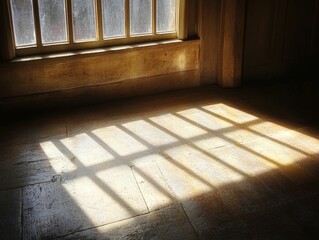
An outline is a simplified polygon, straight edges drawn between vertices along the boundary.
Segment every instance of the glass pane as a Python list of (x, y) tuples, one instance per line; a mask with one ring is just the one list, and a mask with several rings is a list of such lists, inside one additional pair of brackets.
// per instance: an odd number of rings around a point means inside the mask
[(73, 22), (74, 38), (75, 42), (79, 42), (96, 40), (96, 23), (95, 4), (95, 0), (72, 0)]
[(109, 38), (116, 37), (125, 36), (125, 0), (103, 0), (103, 30), (104, 38)]
[(171, 32), (175, 31), (175, 18), (176, 14), (175, 7), (176, 0), (157, 0), (157, 15), (156, 24), (157, 32)]
[(39, 12), (40, 16), (41, 36), (43, 44), (49, 44), (62, 42), (66, 42), (67, 40), (66, 14), (65, 4), (65, 0), (39, 0)]
[(35, 45), (36, 43), (35, 31), (34, 18), (32, 0), (11, 0), (11, 6), (13, 22), (15, 42), (16, 46), (19, 47), (29, 45)]
[(132, 35), (135, 35), (148, 34), (152, 33), (152, 0), (130, 0), (130, 31)]

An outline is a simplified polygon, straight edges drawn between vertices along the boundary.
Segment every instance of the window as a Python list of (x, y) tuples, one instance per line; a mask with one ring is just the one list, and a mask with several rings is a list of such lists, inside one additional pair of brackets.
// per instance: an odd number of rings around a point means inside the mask
[(16, 55), (27, 55), (31, 54), (55, 52), (69, 50), (83, 49), (149, 41), (177, 38), (179, 0), (10, 0), (11, 17), (13, 29), (13, 33), (16, 50)]

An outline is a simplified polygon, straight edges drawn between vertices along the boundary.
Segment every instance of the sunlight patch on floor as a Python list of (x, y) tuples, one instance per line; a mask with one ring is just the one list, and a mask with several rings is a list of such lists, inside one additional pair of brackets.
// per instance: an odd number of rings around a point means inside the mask
[[(147, 147), (135, 139), (128, 133), (122, 130), (115, 126), (111, 126), (109, 127), (101, 128), (93, 131), (91, 132), (95, 135), (101, 140), (102, 144), (113, 151), (118, 155), (121, 156), (125, 156), (139, 152), (147, 150)], [(108, 137), (112, 135), (112, 138)]]
[(192, 198), (215, 190), (229, 184), (253, 178), (274, 170), (282, 171), (286, 175), (293, 178), (292, 172), (286, 168), (299, 169), (298, 162), (319, 153), (319, 140), (302, 133), (268, 121), (222, 103), (206, 106), (168, 113), (138, 120), (130, 121), (116, 125), (107, 126), (56, 141), (48, 141), (41, 143), (41, 147), (47, 155), (54, 170), (66, 179), (62, 184), (64, 188), (94, 224), (104, 224), (161, 208), (174, 203), (174, 196), (179, 200)]

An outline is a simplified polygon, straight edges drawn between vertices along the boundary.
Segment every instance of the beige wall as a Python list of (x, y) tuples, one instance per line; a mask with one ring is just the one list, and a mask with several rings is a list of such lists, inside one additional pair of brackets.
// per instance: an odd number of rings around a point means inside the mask
[[(52, 92), (63, 90), (104, 85), (135, 79), (150, 78), (165, 75), (169, 76), (176, 73), (198, 70), (199, 66), (199, 40), (164, 44), (152, 46), (135, 47), (121, 50), (106, 50), (100, 53), (81, 54), (79, 51), (76, 55), (58, 57), (50, 55), (42, 59), (9, 62), (0, 64), (1, 82), (3, 86), (0, 90), (0, 97), (9, 97)], [(199, 78), (193, 80), (199, 84)], [(180, 88), (184, 84), (180, 82)]]

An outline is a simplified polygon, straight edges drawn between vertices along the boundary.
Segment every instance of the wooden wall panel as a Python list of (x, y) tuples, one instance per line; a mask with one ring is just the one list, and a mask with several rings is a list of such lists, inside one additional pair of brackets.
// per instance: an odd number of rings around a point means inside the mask
[(199, 5), (199, 36), (201, 41), (200, 60), (200, 67), (201, 81), (204, 85), (208, 84), (212, 84), (217, 82), (218, 74), (218, 62), (220, 45), (220, 28), (221, 6), (221, 0), (200, 0)]
[(243, 71), (244, 71), (243, 77), (245, 81), (260, 79), (267, 79), (272, 78), (280, 74), (282, 62), (283, 52), (282, 46), (284, 45), (285, 33), (287, 0), (278, 1), (274, 0), (265, 1), (263, 0), (248, 0), (247, 5), (246, 30), (245, 42), (244, 61)]
[(297, 0), (289, 0), (288, 3), (287, 10), (286, 29), (285, 33), (284, 56), (284, 61), (293, 61), (304, 57), (311, 56), (312, 52), (312, 37), (314, 24), (315, 6), (315, 0), (307, 0), (303, 1)]
[(272, 60), (273, 43), (274, 39), (275, 22), (276, 4), (277, 0), (248, 0), (247, 9), (247, 15), (245, 49), (246, 49), (245, 56), (245, 66), (249, 68), (259, 66), (270, 64)]
[(218, 67), (219, 65), (218, 83), (220, 86), (227, 87), (236, 87), (241, 84), (242, 76), (243, 55), (245, 32), (246, 3), (246, 0), (223, 0), (222, 3), (221, 13), (222, 11), (221, 20), (221, 36)]
[(198, 14), (199, 0), (187, 0), (187, 10), (186, 8), (187, 14), (187, 27), (188, 25), (187, 32), (187, 38), (189, 39), (193, 39), (198, 37)]
[(273, 79), (284, 75), (292, 71), (298, 71), (298, 66), (302, 72), (305, 62), (318, 57), (319, 34), (318, 11), (319, 0), (308, 0), (304, 1), (296, 0), (287, 0), (277, 1), (271, 0), (267, 1), (261, 0), (248, 0), (247, 8), (246, 29), (244, 57), (244, 81), (255, 81)]

